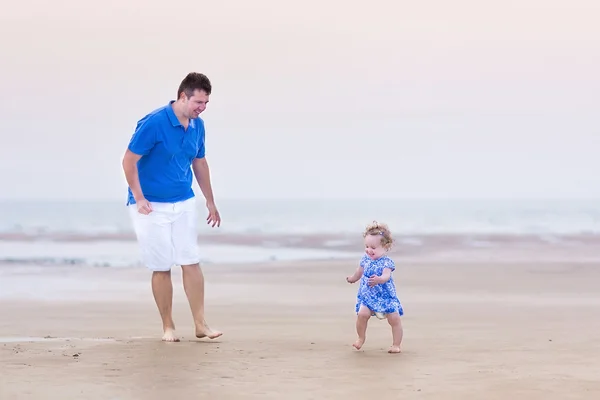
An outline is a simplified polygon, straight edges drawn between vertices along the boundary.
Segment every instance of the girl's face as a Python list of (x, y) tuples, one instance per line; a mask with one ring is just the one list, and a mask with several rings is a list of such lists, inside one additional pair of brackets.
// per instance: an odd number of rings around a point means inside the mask
[(365, 238), (365, 252), (370, 258), (374, 260), (379, 258), (385, 254), (386, 250), (381, 243), (381, 236), (377, 235), (367, 235)]

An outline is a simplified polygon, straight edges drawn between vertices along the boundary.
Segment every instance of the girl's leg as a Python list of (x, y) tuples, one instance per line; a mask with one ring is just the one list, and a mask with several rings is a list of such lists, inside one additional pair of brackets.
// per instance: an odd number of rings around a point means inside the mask
[(403, 336), (403, 329), (400, 315), (396, 312), (389, 314), (387, 314), (387, 318), (388, 322), (392, 329), (393, 343), (388, 352), (391, 353), (400, 353), (401, 349), (400, 348)]
[(371, 310), (367, 307), (362, 304), (357, 315), (356, 327), (358, 338), (353, 345), (358, 351), (364, 343), (366, 339), (366, 333), (367, 325), (368, 321), (371, 316)]

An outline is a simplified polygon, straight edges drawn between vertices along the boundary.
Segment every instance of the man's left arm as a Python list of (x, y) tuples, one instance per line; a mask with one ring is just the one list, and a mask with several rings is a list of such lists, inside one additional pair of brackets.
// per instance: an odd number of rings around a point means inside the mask
[(196, 158), (193, 160), (192, 167), (195, 177), (202, 192), (206, 200), (207, 204), (214, 204), (214, 198), (210, 178), (210, 171), (208, 163), (205, 156), (201, 158)]
[(209, 214), (207, 218), (208, 224), (213, 223), (212, 226), (220, 226), (221, 219), (215, 204), (210, 178), (210, 169), (205, 156), (201, 158), (195, 158), (192, 163), (192, 168), (199, 186), (206, 200), (206, 205), (209, 211)]

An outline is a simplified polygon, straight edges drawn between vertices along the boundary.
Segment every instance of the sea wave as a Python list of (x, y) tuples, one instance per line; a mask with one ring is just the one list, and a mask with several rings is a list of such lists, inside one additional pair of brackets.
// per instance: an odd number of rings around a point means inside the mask
[[(206, 225), (204, 210), (199, 206), (199, 229), (201, 234), (219, 235), (240, 234), (246, 235), (293, 234), (300, 235), (319, 234), (360, 234), (366, 225), (374, 220), (386, 222), (395, 234), (406, 235), (477, 234), (482, 235), (571, 235), (600, 233), (600, 201), (456, 201), (446, 200), (430, 201), (388, 200), (354, 201), (349, 200), (279, 201), (239, 201), (221, 201), (220, 210), (224, 221), (219, 229), (212, 229)], [(7, 235), (42, 235), (53, 234), (76, 235), (132, 235), (132, 229), (126, 207), (120, 202), (0, 202), (0, 233)]]
[[(141, 265), (137, 243), (131, 241), (97, 240), (89, 241), (57, 241), (43, 240), (21, 241), (6, 241), (0, 240), (0, 264), (9, 265), (64, 265), (106, 267), (132, 267)], [(282, 261), (317, 260), (345, 259), (359, 256), (355, 252), (344, 250), (309, 248), (272, 247), (225, 244), (208, 244), (202, 243), (200, 247), (201, 259), (202, 264), (226, 263), (231, 264)]]

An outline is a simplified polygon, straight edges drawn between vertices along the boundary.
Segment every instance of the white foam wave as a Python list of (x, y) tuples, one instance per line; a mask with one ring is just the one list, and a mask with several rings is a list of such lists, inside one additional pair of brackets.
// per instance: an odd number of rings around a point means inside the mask
[[(9, 241), (0, 241), (0, 261), (5, 263), (24, 264), (67, 264), (106, 267), (128, 267), (141, 265), (138, 249), (136, 242), (118, 241), (70, 242), (34, 241), (29, 242)], [(203, 263), (250, 263), (276, 261), (282, 261), (334, 259), (357, 257), (356, 253), (331, 250), (309, 249), (277, 247), (263, 247), (228, 245), (211, 245), (199, 244)]]

